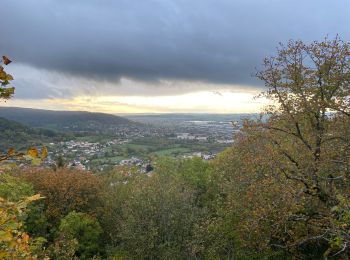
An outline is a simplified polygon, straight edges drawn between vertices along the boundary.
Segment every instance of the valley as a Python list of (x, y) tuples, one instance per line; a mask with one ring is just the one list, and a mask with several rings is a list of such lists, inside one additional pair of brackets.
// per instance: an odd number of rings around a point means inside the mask
[(217, 153), (232, 145), (235, 132), (239, 131), (242, 118), (253, 117), (255, 114), (172, 114), (128, 115), (118, 116), (99, 113), (41, 110), (37, 109), (0, 108), (0, 116), (7, 118), (0, 120), (5, 125), (12, 121), (12, 127), (5, 138), (0, 139), (0, 146), (2, 150), (8, 149), (10, 145), (18, 151), (27, 147), (45, 145), (48, 149), (49, 155), (43, 165), (47, 167), (56, 166), (58, 158), (63, 161), (66, 166), (83, 170), (101, 171), (110, 169), (118, 165), (138, 166), (144, 168), (158, 157), (167, 156), (178, 158), (185, 158), (200, 157), (206, 160), (213, 159)]

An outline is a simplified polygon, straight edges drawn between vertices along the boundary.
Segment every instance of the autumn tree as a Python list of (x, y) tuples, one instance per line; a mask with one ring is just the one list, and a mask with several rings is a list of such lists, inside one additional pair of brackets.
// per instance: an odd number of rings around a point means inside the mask
[(110, 205), (106, 211), (109, 215), (109, 221), (105, 220), (103, 226), (112, 238), (113, 246), (110, 254), (116, 257), (122, 257), (134, 259), (186, 259), (194, 256), (190, 245), (194, 231), (194, 227), (201, 217), (204, 211), (200, 207), (200, 199), (203, 192), (197, 192), (197, 187), (204, 188), (203, 180), (207, 177), (205, 173), (208, 164), (194, 160), (177, 160), (166, 158), (157, 160), (154, 164), (154, 172), (149, 176), (129, 168), (118, 168), (116, 172), (112, 172), (108, 178), (109, 182)]
[(101, 178), (88, 172), (76, 171), (65, 169), (59, 169), (56, 171), (49, 169), (43, 170), (31, 169), (20, 174), (21, 178), (32, 184), (35, 191), (41, 194), (45, 197), (44, 201), (44, 214), (50, 224), (51, 232), (55, 232), (57, 230), (60, 220), (70, 212), (74, 210), (81, 212), (88, 213), (94, 216), (101, 214), (102, 207), (104, 203), (103, 183)]
[[(271, 160), (272, 151), (264, 139), (260, 138), (256, 133), (248, 135), (244, 133), (236, 136), (235, 143), (232, 147), (221, 153), (212, 163), (212, 172), (210, 178), (210, 187), (209, 194), (212, 200), (208, 202), (209, 211), (205, 219), (199, 226), (196, 245), (202, 247), (202, 254), (211, 258), (219, 256), (228, 259), (284, 259), (292, 254), (286, 249), (279, 246), (288, 242), (292, 244), (296, 241), (289, 235), (299, 229), (306, 230), (289, 218), (295, 213), (302, 209), (303, 197), (298, 190), (302, 187), (281, 175), (273, 160)], [(297, 198), (300, 204), (296, 203), (295, 198)]]
[[(271, 105), (267, 107), (265, 113), (266, 117), (258, 121), (245, 121), (244, 132), (247, 138), (259, 138), (266, 151), (265, 156), (257, 155), (260, 164), (273, 165), (271, 175), (278, 179), (282, 176), (292, 181), (293, 185), (303, 193), (294, 201), (302, 203), (305, 209), (292, 214), (294, 218), (307, 224), (304, 229), (308, 232), (301, 232), (299, 239), (294, 239), (293, 243), (282, 243), (277, 246), (290, 249), (292, 247), (304, 247), (309, 243), (319, 243), (328, 245), (324, 254), (329, 256), (333, 255), (348, 254), (350, 240), (348, 223), (340, 220), (349, 212), (346, 206), (349, 201), (350, 131), (349, 127), (350, 119), (350, 44), (336, 37), (332, 40), (326, 39), (320, 42), (315, 41), (310, 44), (306, 44), (301, 41), (289, 41), (287, 45), (281, 45), (276, 56), (264, 60), (263, 69), (257, 73), (257, 77), (265, 82), (267, 89), (262, 95), (271, 101)], [(300, 198), (306, 195), (306, 201)]]
[(246, 259), (285, 258), (318, 259), (324, 257), (349, 257), (349, 205), (350, 134), (349, 130), (350, 58), (350, 44), (337, 38), (309, 44), (298, 41), (289, 41), (286, 46), (281, 44), (276, 56), (264, 59), (263, 69), (256, 74), (264, 82), (268, 90), (260, 95), (271, 101), (259, 120), (245, 120), (242, 132), (236, 135), (233, 147), (220, 155), (213, 163), (207, 197), (213, 198), (208, 205), (210, 212), (199, 224), (194, 248), (202, 255), (212, 258), (218, 257)]

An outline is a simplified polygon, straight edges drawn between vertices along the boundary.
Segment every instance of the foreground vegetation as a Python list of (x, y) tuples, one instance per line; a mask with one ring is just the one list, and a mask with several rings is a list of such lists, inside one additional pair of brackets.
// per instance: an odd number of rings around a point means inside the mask
[(206, 162), (198, 158), (183, 160), (163, 158), (155, 162), (154, 171), (146, 175), (132, 168), (121, 167), (99, 174), (94, 174), (61, 168), (55, 171), (37, 168), (7, 171), (1, 175), (0, 190), (1, 203), (0, 220), (0, 252), (2, 257), (10, 259), (22, 257), (44, 259), (102, 258), (117, 259), (308, 259), (332, 258), (348, 259), (350, 255), (350, 194), (349, 190), (350, 138), (350, 106), (349, 102), (350, 86), (350, 46), (337, 38), (307, 45), (299, 41), (292, 41), (281, 47), (276, 57), (264, 61), (264, 69), (256, 75), (264, 81), (268, 89), (263, 95), (273, 101), (260, 120), (246, 120), (242, 132), (235, 137), (235, 144), (212, 161)]

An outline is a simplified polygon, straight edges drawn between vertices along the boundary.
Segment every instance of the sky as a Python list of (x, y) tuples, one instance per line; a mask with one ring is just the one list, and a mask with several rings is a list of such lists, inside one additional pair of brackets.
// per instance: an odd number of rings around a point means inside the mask
[(259, 112), (268, 101), (255, 97), (264, 90), (264, 85), (253, 76), (262, 64), (262, 58), (275, 54), (279, 42), (299, 39), (308, 42), (338, 35), (345, 41), (350, 41), (350, 1), (344, 0), (155, 0), (0, 0), (1, 16), (0, 54), (6, 54), (14, 61), (6, 68), (15, 78), (13, 84), (16, 88), (15, 97), (0, 106), (13, 106), (60, 110), (78, 110), (114, 113), (242, 113)]

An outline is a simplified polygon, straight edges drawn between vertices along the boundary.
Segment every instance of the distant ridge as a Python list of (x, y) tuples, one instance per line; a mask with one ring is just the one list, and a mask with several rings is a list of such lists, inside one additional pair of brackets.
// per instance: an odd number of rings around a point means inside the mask
[(32, 127), (48, 128), (57, 129), (68, 128), (78, 130), (83, 130), (107, 127), (130, 125), (135, 124), (134, 122), (122, 117), (104, 113), (98, 113), (79, 111), (58, 111), (37, 109), (13, 107), (0, 107), (0, 117), (18, 122), (26, 125)]

